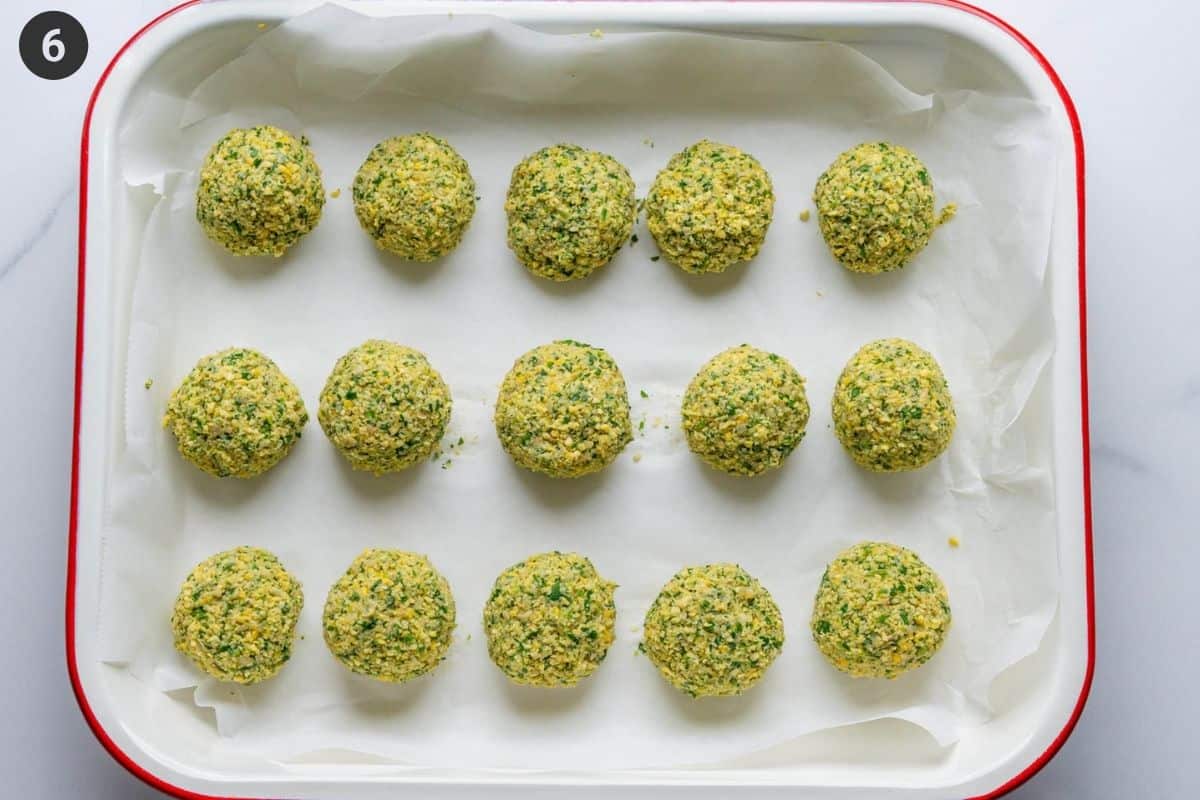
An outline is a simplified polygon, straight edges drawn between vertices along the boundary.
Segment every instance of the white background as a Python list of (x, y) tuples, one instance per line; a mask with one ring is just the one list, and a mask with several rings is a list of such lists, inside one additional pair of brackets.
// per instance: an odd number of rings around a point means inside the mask
[[(1188, 798), (1200, 792), (1200, 773), (1195, 769), (1194, 716), (1200, 712), (1195, 574), (1200, 545), (1190, 506), (1200, 468), (1200, 357), (1194, 320), (1200, 307), (1200, 224), (1195, 220), (1200, 170), (1194, 151), (1200, 116), (1199, 6), (1188, 0), (987, 0), (987, 6), (1028, 35), (1058, 68), (1080, 109), (1087, 149), (1090, 338), (1098, 635), (1097, 671), (1091, 699), (1077, 731), (1054, 762), (1013, 796), (1019, 798)], [(78, 138), (86, 96), (112, 53), (141, 23), (173, 3), (166, 0), (10, 0), (0, 4), (0, 95), (9, 106), (0, 130), (0, 376), (0, 528), (7, 546), (0, 568), (0, 650), (5, 678), (0, 703), (0, 772), (4, 797), (136, 800), (158, 796), (124, 773), (93, 740), (71, 698), (63, 657), (63, 598), (73, 370)], [(71, 78), (53, 84), (31, 76), (18, 59), (17, 36), (26, 19), (50, 7), (68, 11), (82, 22), (91, 40), (87, 64)]]

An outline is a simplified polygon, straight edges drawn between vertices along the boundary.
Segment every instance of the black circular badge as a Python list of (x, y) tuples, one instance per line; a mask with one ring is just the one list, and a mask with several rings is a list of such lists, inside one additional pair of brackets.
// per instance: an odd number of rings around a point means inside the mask
[(62, 11), (46, 11), (36, 15), (24, 26), (19, 39), (20, 58), (31, 72), (44, 79), (57, 80), (65, 78), (76, 72), (85, 61), (88, 49), (88, 40), (84, 29), (74, 17)]

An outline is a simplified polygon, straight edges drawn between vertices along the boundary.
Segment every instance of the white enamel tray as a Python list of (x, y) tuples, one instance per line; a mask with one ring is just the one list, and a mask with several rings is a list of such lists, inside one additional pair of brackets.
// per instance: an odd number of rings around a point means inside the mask
[(1093, 668), (1094, 646), (1088, 462), (1083, 229), (1084, 198), (1082, 137), (1071, 100), (1049, 63), (1020, 33), (987, 13), (952, 0), (884, 2), (410, 2), (383, 0), (357, 7), (370, 15), (464, 12), (491, 14), (546, 30), (626, 30), (671, 28), (848, 42), (896, 73), (915, 91), (932, 92), (950, 74), (956, 87), (1000, 91), (1033, 99), (1052, 110), (1058, 153), (1058, 175), (1048, 276), (1056, 329), (1053, 369), (1055, 481), (1061, 597), (1058, 612), (1040, 650), (1002, 676), (991, 692), (997, 715), (945, 750), (902, 723), (885, 720), (811, 735), (763, 756), (740, 760), (737, 768), (646, 771), (570, 771), (509, 772), (471, 767), (423, 769), (335, 758), (282, 764), (217, 748), (212, 723), (124, 672), (99, 662), (96, 637), (106, 468), (120, 416), (112, 410), (120, 396), (126, 299), (131, 289), (132, 215), (120, 186), (116, 132), (124, 113), (148, 74), (192, 84), (176, 54), (218, 66), (237, 54), (259, 31), (247, 22), (277, 22), (309, 9), (312, 3), (281, 0), (191, 1), (150, 22), (119, 51), (95, 88), (85, 119), (82, 141), (76, 395), (66, 619), (68, 666), (80, 707), (98, 738), (121, 764), (153, 786), (179, 797), (379, 798), (386, 797), (539, 797), (582, 792), (629, 797), (692, 793), (708, 796), (784, 794), (793, 797), (996, 797), (1019, 785), (1052, 757), (1069, 734), (1086, 699)]

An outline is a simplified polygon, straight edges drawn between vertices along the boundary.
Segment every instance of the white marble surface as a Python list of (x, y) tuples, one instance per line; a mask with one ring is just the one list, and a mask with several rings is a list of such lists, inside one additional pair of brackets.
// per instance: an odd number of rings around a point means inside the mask
[[(1200, 310), (1200, 231), (1196, 211), (1200, 171), (1191, 152), (1200, 122), (1200, 49), (1196, 45), (1200, 6), (1188, 0), (1091, 0), (983, 0), (988, 7), (1024, 31), (1056, 64), (1080, 108), (1087, 143), (1092, 416), (1099, 656), (1092, 698), (1075, 734), (1050, 766), (1012, 796), (1022, 798), (1185, 798), (1200, 795), (1194, 732), (1200, 708), (1196, 565), (1200, 560), (1200, 537), (1189, 511), (1200, 469), (1200, 338), (1194, 327)], [(6, 553), (0, 561), (0, 625), (5, 681), (0, 708), (0, 772), (4, 797), (118, 799), (158, 797), (112, 762), (88, 732), (69, 691), (63, 653), (63, 599), (73, 369), (78, 137), (86, 97), (106, 62), (130, 33), (173, 0), (8, 0), (0, 5), (0, 28), (7, 43), (0, 55), (0, 88), (10, 110), (0, 128), (0, 186), (0, 376), (0, 508)], [(51, 7), (70, 12), (82, 22), (90, 37), (89, 61), (73, 77), (53, 84), (30, 76), (17, 57), (16, 36), (28, 17)]]

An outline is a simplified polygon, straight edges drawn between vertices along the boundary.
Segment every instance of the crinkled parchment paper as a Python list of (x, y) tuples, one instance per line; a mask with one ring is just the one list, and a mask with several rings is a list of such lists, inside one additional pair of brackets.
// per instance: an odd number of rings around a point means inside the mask
[[(142, 236), (131, 302), (122, 431), (110, 459), (100, 639), (104, 657), (163, 691), (195, 686), (194, 702), (215, 709), (216, 727), (244, 750), (279, 760), (340, 749), (418, 765), (530, 768), (661, 767), (717, 763), (820, 729), (883, 717), (909, 719), (946, 745), (989, 717), (988, 686), (1000, 672), (1037, 648), (1055, 610), (1057, 582), (1049, 388), (1044, 378), (1053, 347), (1046, 267), (1055, 168), (1047, 112), (1028, 101), (958, 91), (918, 97), (865, 56), (845, 46), (680, 33), (545, 34), (482, 16), (371, 18), (326, 5), (265, 33), (186, 98), (162, 87), (129, 113), (122, 132), (120, 168), (130, 190), (160, 197)], [(513, 164), (540, 146), (566, 140), (611, 153), (630, 168), (642, 196), (671, 154), (702, 136), (732, 143), (759, 157), (773, 178), (778, 198), (774, 222), (759, 258), (720, 277), (694, 277), (659, 260), (647, 231), (589, 280), (558, 286), (529, 276), (505, 248), (504, 194)], [(516, 469), (499, 448), (489, 418), (498, 383), (516, 357), (531, 346), (565, 336), (607, 347), (625, 371), (639, 435), (614, 466), (585, 480), (557, 482)], [(840, 549), (868, 537), (914, 547), (946, 580), (955, 616), (949, 640), (931, 664), (894, 682), (851, 680), (825, 664), (807, 632), (812, 600), (823, 567)], [(759, 686), (741, 698), (694, 701), (672, 690), (636, 650), (642, 616), (660, 586), (685, 564), (737, 560), (769, 588), (782, 608), (788, 638), (782, 655)], [(579, 550), (619, 585), (617, 639), (603, 667), (577, 690), (550, 692), (511, 686), (489, 662), (479, 619), (494, 576), (514, 561), (546, 549)], [(348, 674), (325, 650), (319, 627), (325, 591), (359, 551), (373, 545), (425, 552), (448, 577), (458, 601), (460, 630), (444, 666), (404, 687), (383, 685)], [(168, 619), (176, 589), (196, 561), (243, 542), (268, 547), (303, 581), (306, 600), (293, 659), (277, 679), (247, 690), (208, 681), (172, 651)], [(436, 461), (384, 479), (352, 472), (324, 438), (315, 419), (319, 390), (338, 355), (371, 336), (394, 339), (425, 351), (453, 388), (454, 410), (446, 442), (465, 442)], [(213, 479), (180, 460), (160, 420), (168, 394), (201, 355), (232, 345), (260, 348), (298, 383), (313, 418), (296, 450), (268, 475), (249, 482)], [(228, 128), (266, 122), (309, 136), (332, 197), (315, 232), (281, 260), (233, 258), (205, 239), (193, 217), (197, 171), (206, 150)], [(814, 221), (800, 222), (817, 176), (841, 150), (880, 137), (912, 147), (928, 164), (941, 203), (956, 201), (960, 212), (905, 271), (878, 277), (852, 276), (830, 260)], [(917, 474), (872, 475), (855, 467), (832, 435), (829, 402), (840, 367), (862, 343), (888, 335), (912, 338), (939, 358), (956, 399), (960, 425), (948, 454)], [(678, 425), (680, 393), (703, 361), (742, 341), (783, 354), (806, 376), (813, 410), (807, 438), (781, 470), (750, 481), (717, 474), (689, 454)], [(356, 169), (375, 141), (423, 129), (445, 136), (469, 160), (482, 199), (462, 247), (439, 264), (410, 264), (378, 252), (354, 219), (349, 187)]]

